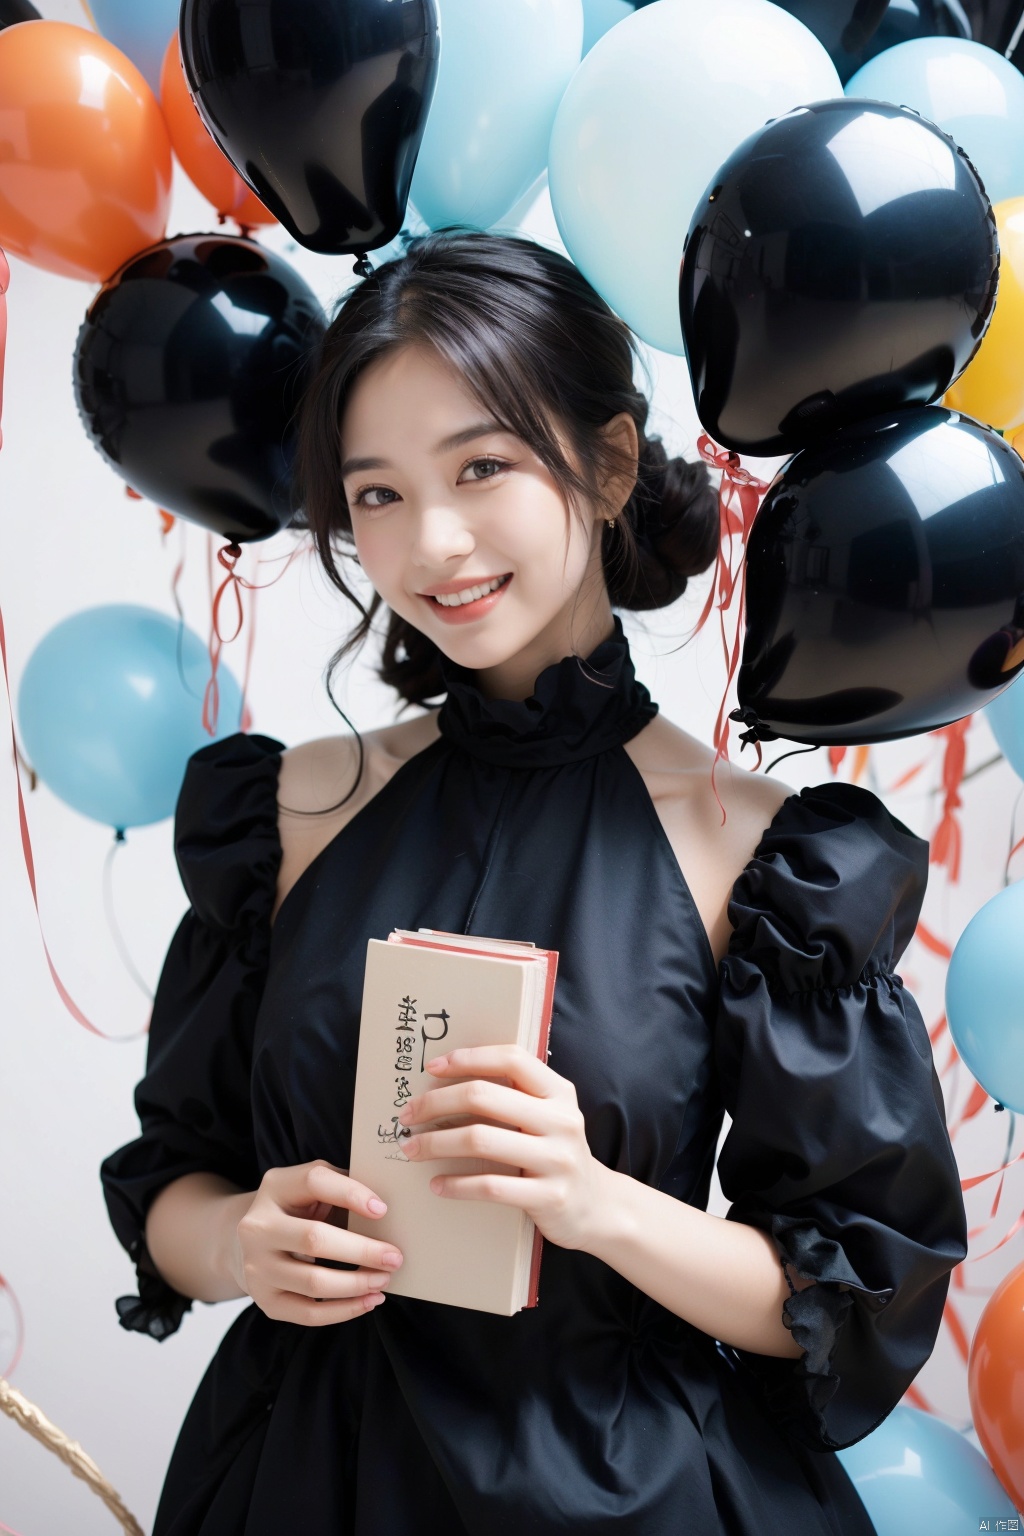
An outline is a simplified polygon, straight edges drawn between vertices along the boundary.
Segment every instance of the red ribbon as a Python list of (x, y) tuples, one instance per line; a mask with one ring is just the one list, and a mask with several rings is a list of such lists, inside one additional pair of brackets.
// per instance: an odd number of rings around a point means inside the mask
[(959, 882), (962, 844), (962, 828), (956, 813), (962, 806), (960, 791), (966, 765), (966, 736), (974, 717), (968, 716), (933, 733), (945, 739), (942, 776), (945, 795), (942, 817), (931, 839), (930, 862), (945, 866), (951, 883)]
[[(238, 574), (236, 567), (243, 550), (237, 543), (229, 543), (217, 551), (216, 560), (228, 574), (214, 592), (213, 587), (213, 567), (210, 563), (211, 605), (211, 625), (209, 643), (210, 673), (204, 694), (202, 718), (203, 728), (211, 737), (215, 736), (219, 711), (219, 687), (217, 675), (223, 646), (238, 638), (244, 623), (242, 588), (254, 594), (250, 609), (250, 626), (242, 691), (241, 730), (247, 730), (252, 721), (247, 702), (255, 637), (255, 601), (257, 592), (272, 586), (281, 579), (301, 552), (302, 546), (298, 545), (284, 559), (282, 570), (268, 582), (254, 583)], [(221, 606), (229, 590), (235, 604), (235, 624), (232, 633), (225, 635), (221, 626)], [(212, 540), (207, 549), (212, 553)], [(260, 560), (257, 565), (268, 563)]]
[[(751, 527), (768, 485), (743, 468), (738, 455), (717, 445), (706, 433), (697, 440), (697, 452), (709, 466), (721, 472), (719, 495), (719, 544), (712, 585), (693, 632), (699, 632), (715, 607), (718, 611), (721, 641), (727, 674), (725, 685), (713, 732), (715, 756), (712, 766), (712, 786), (725, 822), (725, 810), (715, 786), (715, 773), (720, 758), (728, 759), (729, 719), (727, 707), (731, 687), (739, 664), (745, 603), (746, 569), (745, 550)], [(735, 605), (733, 634), (729, 634), (725, 616)], [(760, 744), (755, 740), (758, 768), (761, 762)]]

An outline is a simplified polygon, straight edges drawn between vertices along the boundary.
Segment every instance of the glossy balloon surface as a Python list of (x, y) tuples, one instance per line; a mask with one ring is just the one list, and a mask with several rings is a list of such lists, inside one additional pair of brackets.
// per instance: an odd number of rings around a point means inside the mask
[[(1024, 1508), (1024, 1315), (1024, 1265), (1019, 1265), (1000, 1282), (985, 1307), (972, 1340), (968, 1371), (968, 1387), (976, 1432), (1002, 1484), (1013, 1495), (1017, 1508)], [(1019, 944), (1019, 930), (1014, 940)]]
[(933, 1415), (900, 1403), (869, 1436), (835, 1453), (854, 1483), (879, 1536), (906, 1536), (916, 1530), (935, 1536), (966, 1536), (978, 1529), (981, 1512), (992, 1521), (1015, 1514), (1011, 1503), (985, 1458), (961, 1432)]
[(400, 231), (438, 69), (439, 35), (434, 0), (183, 0), (179, 32), (185, 72), (198, 107), (213, 136), (257, 196), (303, 246), (325, 253), (365, 252), (390, 242)]
[(738, 678), (738, 704), (763, 740), (774, 734), (801, 742), (855, 744), (883, 741), (934, 729), (979, 709), (1013, 680), (1024, 664), (1024, 462), (997, 433), (939, 407), (906, 410), (846, 428), (793, 459), (775, 479), (753, 524), (748, 544), (746, 632)]
[(998, 293), (993, 317), (974, 359), (946, 393), (943, 404), (1004, 431), (1012, 442), (1024, 417), (1024, 352), (1019, 344), (1024, 326), (1024, 197), (1017, 197), (994, 205), (1000, 251), (1000, 269)]
[(792, 16), (763, 0), (657, 0), (611, 28), (592, 47), (571, 78), (558, 108), (549, 148), (549, 187), (556, 224), (571, 258), (605, 300), (647, 344), (678, 355), (682, 352), (678, 302), (680, 256), (693, 210), (713, 174), (741, 140), (775, 116), (808, 101), (841, 96), (839, 77), (821, 43)]
[(143, 252), (104, 286), (91, 305), (78, 337), (74, 373), (76, 397), (84, 424), (95, 446), (131, 487), (160, 506), (239, 542), (267, 537), (288, 523), (293, 513), (289, 466), (293, 414), (303, 387), (308, 359), (325, 326), (320, 303), (301, 277), (283, 259), (246, 238), (202, 234), (176, 237)]
[(156, 98), (137, 68), (109, 42), (82, 27), (50, 20), (0, 29), (0, 104), (3, 126), (3, 152), (0, 156), (0, 247), (46, 270), (92, 282), (105, 280), (131, 255), (164, 235), (170, 199), (172, 167), (170, 139)]
[(437, 83), (411, 185), (411, 199), (431, 229), (457, 223), (479, 230), (487, 230), (505, 217), (546, 168), (553, 121), (565, 89), (580, 61), (584, 31), (583, 0), (501, 0), (500, 4), (481, 4), (479, 0), (440, 0), (443, 41)]
[(993, 203), (1024, 194), (1024, 76), (1007, 60), (980, 43), (954, 38), (926, 38), (912, 41), (878, 55), (854, 75), (846, 85), (847, 97), (895, 102), (916, 111), (950, 135), (970, 157)]
[(234, 219), (241, 227), (275, 222), (273, 217), (239, 175), (211, 135), (195, 106), (183, 74), (178, 40), (176, 31), (169, 40), (160, 76), (160, 101), (175, 154), (188, 177), (220, 214)]
[[(971, 18), (962, 0), (890, 0), (880, 21), (860, 48), (846, 51), (836, 59), (837, 68), (844, 82), (859, 68), (871, 59), (907, 41), (928, 37), (971, 39), (974, 34)], [(786, 0), (786, 8), (791, 9), (805, 0), (794, 0), (792, 5)], [(831, 8), (832, 0), (824, 0), (824, 6)], [(972, 10), (977, 7), (968, 0)]]
[[(188, 756), (211, 740), (202, 725), (203, 692), (211, 669), (206, 646), (195, 633), (162, 613), (137, 605), (115, 604), (83, 610), (60, 622), (43, 637), (27, 662), (18, 692), (18, 718), (26, 755), (44, 784), (73, 809), (106, 825), (120, 829), (154, 822), (172, 815)], [(240, 729), (241, 691), (228, 668), (219, 666), (220, 703), (217, 734), (222, 737)]]
[(945, 998), (948, 1026), (958, 1054), (973, 1077), (995, 1101), (1016, 1113), (1024, 1112), (1024, 1017), (1020, 1005), (1024, 981), (1024, 952), (1019, 939), (1024, 927), (1024, 884), (1016, 881), (985, 902), (959, 936), (947, 969)]
[(770, 456), (795, 451), (852, 421), (909, 404), (939, 399), (977, 350), (994, 308), (999, 264), (994, 215), (976, 173), (952, 140), (915, 114), (892, 105), (838, 99), (797, 109), (749, 137), (717, 172), (693, 215), (680, 274), (680, 318), (698, 414), (714, 440), (741, 453)]
[(810, 29), (827, 50), (842, 80), (848, 78), (865, 59), (870, 44), (888, 8), (889, 0), (775, 0), (779, 5)]

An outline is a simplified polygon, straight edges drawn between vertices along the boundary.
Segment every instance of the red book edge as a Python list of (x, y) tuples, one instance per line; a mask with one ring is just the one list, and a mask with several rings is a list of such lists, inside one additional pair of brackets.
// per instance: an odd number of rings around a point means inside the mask
[[(546, 1062), (547, 1057), (559, 952), (536, 948), (529, 954), (509, 958), (543, 959), (546, 967), (545, 989), (537, 1054), (539, 1060)], [(496, 951), (472, 949), (462, 945), (446, 945), (438, 940), (440, 935), (424, 935), (421, 939), (389, 935), (389, 942), (442, 950), (451, 953), (469, 954), (492, 958), (496, 957)], [(543, 1235), (535, 1225), (528, 1291), (528, 1299), (521, 1310), (537, 1306), (539, 1298), (539, 1278), (543, 1245)]]

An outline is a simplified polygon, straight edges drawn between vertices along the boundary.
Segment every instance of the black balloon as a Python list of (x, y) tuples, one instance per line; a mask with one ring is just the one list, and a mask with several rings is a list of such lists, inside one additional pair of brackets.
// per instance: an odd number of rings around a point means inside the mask
[(1024, 5), (1021, 0), (963, 0), (971, 18), (973, 35), (976, 40), (1006, 55), (1024, 14)]
[(939, 728), (984, 706), (1020, 673), (1024, 660), (1024, 462), (997, 432), (943, 407), (903, 410), (843, 429), (829, 441), (795, 456), (774, 481), (754, 521), (748, 541), (746, 628), (738, 684), (738, 712), (754, 739), (785, 737), (802, 743), (851, 745), (889, 740)]
[(846, 424), (892, 408), (938, 400), (977, 350), (994, 308), (998, 270), (998, 241), (991, 206), (969, 159), (947, 135), (909, 109), (883, 103), (836, 99), (796, 109), (747, 138), (721, 168), (696, 209), (687, 238), (680, 276), (680, 315), (684, 344), (700, 420), (714, 440), (737, 452), (769, 456), (796, 451)]
[(40, 12), (27, 0), (0, 0), (0, 30), (27, 21), (42, 19)]
[(75, 394), (82, 419), (95, 446), (133, 489), (165, 508), (240, 543), (268, 537), (290, 521), (295, 512), (290, 481), (294, 413), (307, 377), (307, 366), (326, 325), (321, 305), (302, 278), (281, 258), (248, 239), (200, 233), (166, 240), (138, 254), (105, 284), (91, 304), (78, 337), (74, 367)]
[(363, 253), (394, 240), (403, 225), (411, 182), (440, 62), (435, 0), (183, 0), (179, 32), (184, 69), (197, 106), (216, 141), (269, 210), (305, 247), (328, 254)]
[(974, 33), (969, 12), (971, 8), (960, 0), (890, 0), (890, 4), (878, 28), (859, 57), (855, 61), (855, 68), (889, 48), (914, 39), (937, 36), (971, 39)]
[[(971, 14), (974, 0), (894, 0), (880, 8), (882, 13), (873, 28), (856, 27), (856, 17), (847, 36), (836, 49), (831, 44), (831, 35), (823, 35), (823, 25), (807, 18), (802, 12), (820, 13), (850, 11), (852, 0), (823, 0), (820, 5), (813, 0), (777, 0), (785, 8), (806, 22), (828, 47), (843, 84), (867, 61), (889, 48), (913, 39), (935, 36), (946, 36), (970, 39), (976, 36)], [(863, 10), (868, 11), (870, 0), (863, 0)]]
[(889, 0), (777, 0), (778, 4), (809, 28), (828, 51), (844, 83), (868, 56), (867, 49), (887, 10)]

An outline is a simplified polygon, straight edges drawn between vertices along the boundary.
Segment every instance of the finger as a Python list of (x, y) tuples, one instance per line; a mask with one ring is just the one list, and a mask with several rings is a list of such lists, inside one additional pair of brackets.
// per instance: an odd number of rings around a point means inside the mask
[(491, 1076), (508, 1078), (513, 1086), (540, 1098), (557, 1097), (573, 1090), (573, 1085), (553, 1071), (547, 1064), (517, 1045), (507, 1044), (490, 1046), (457, 1048), (444, 1057), (433, 1059), (425, 1065), (438, 1076), (449, 1078), (461, 1076)]
[(402, 1149), (409, 1160), (420, 1161), (450, 1157), (460, 1157), (489, 1160), (537, 1174), (552, 1172), (559, 1166), (548, 1138), (528, 1135), (500, 1127), (475, 1123), (467, 1126), (423, 1133), (402, 1143)]
[(368, 1268), (392, 1270), (400, 1266), (387, 1263), (386, 1255), (395, 1254), (401, 1259), (401, 1251), (394, 1244), (354, 1233), (348, 1229), (335, 1227), (326, 1223), (305, 1221), (299, 1218), (282, 1215), (275, 1224), (273, 1231), (273, 1245), (276, 1250), (310, 1259), (321, 1258)]
[(276, 1201), (284, 1208), (292, 1207), (302, 1209), (321, 1203), (357, 1210), (368, 1216), (373, 1217), (383, 1213), (372, 1209), (370, 1202), (380, 1199), (375, 1192), (343, 1171), (321, 1159), (309, 1163), (269, 1170), (264, 1181)]
[(371, 1292), (362, 1297), (330, 1301), (319, 1301), (306, 1297), (283, 1292), (277, 1293), (265, 1311), (276, 1320), (285, 1321), (313, 1327), (330, 1325), (354, 1319), (372, 1310), (385, 1300), (385, 1292)]
[(536, 1187), (532, 1180), (495, 1174), (476, 1175), (439, 1175), (430, 1181), (431, 1192), (449, 1199), (480, 1200), (526, 1209), (535, 1205), (537, 1197)]
[(264, 1282), (280, 1291), (320, 1300), (333, 1300), (362, 1296), (368, 1292), (385, 1289), (392, 1276), (392, 1272), (364, 1268), (340, 1271), (321, 1265), (308, 1265), (290, 1258), (270, 1262), (264, 1269)]
[(405, 1126), (420, 1126), (448, 1116), (465, 1115), (481, 1119), (485, 1118), (511, 1125), (531, 1134), (542, 1134), (551, 1127), (551, 1111), (546, 1103), (516, 1088), (505, 1087), (486, 1079), (476, 1078), (431, 1089), (408, 1100), (398, 1120)]

